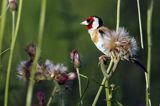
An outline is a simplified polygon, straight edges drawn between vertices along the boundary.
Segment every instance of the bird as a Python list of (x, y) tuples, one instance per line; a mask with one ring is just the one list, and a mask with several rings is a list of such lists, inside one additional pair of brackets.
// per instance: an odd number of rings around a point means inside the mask
[(84, 21), (79, 24), (84, 25), (85, 25), (89, 34), (91, 38), (91, 39), (95, 45), (106, 57), (114, 60), (114, 62), (121, 60), (126, 60), (136, 64), (142, 68), (145, 72), (147, 72), (145, 66), (136, 58), (135, 58), (138, 48), (137, 42), (135, 38), (131, 36), (130, 35), (124, 27), (120, 27), (116, 30), (112, 30), (103, 25), (103, 22), (101, 18), (97, 16), (89, 16), (89, 17), (84, 20)]

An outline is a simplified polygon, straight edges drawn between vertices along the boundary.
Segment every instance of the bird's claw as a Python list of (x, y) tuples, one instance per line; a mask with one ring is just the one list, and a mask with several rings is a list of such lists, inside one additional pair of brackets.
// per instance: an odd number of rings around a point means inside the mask
[(99, 61), (106, 61), (110, 58), (105, 55), (102, 55), (99, 57)]

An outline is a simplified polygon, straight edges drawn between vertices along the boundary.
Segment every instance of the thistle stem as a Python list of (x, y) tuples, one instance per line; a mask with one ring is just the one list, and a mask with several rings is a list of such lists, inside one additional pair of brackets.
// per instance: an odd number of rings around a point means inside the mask
[(113, 59), (111, 59), (111, 60), (108, 67), (107, 72), (105, 69), (104, 63), (101, 62), (100, 65), (101, 63), (101, 69), (102, 71), (106, 71), (108, 75), (110, 73), (112, 65), (113, 65)]
[[(0, 23), (0, 54), (1, 52), (0, 57), (0, 74), (1, 74), (2, 60), (1, 61), (2, 55), (4, 52), (2, 52), (3, 39), (5, 26), (6, 18), (6, 12), (8, 8), (7, 7), (7, 0), (0, 0), (2, 1), (2, 5), (0, 6), (2, 6), (1, 10)], [(1, 76), (0, 81), (2, 78)], [(2, 86), (1, 84), (0, 89)]]
[[(11, 68), (13, 58), (13, 54), (14, 50), (17, 37), (19, 28), (20, 21), (21, 17), (22, 7), (23, 0), (20, 0), (19, 5), (19, 7), (18, 12), (16, 26), (15, 24), (15, 20), (16, 22), (15, 17), (15, 11), (12, 12), (12, 38), (10, 50), (9, 58), (7, 70), (6, 81), (5, 91), (4, 102), (4, 106), (8, 106), (8, 97), (9, 83), (10, 78)], [(0, 44), (0, 48), (1, 50), (1, 46)], [(4, 14), (3, 19), (5, 16)]]
[(141, 25), (142, 21), (141, 23), (141, 18), (140, 5), (139, 0), (137, 0), (137, 4), (138, 14), (139, 24), (140, 34), (141, 46), (142, 50), (144, 47), (143, 39), (142, 28), (142, 23)]
[(56, 92), (57, 88), (56, 84), (55, 86), (49, 99), (46, 106), (50, 106), (51, 103)]
[[(107, 106), (111, 106), (111, 101), (109, 87), (109, 79), (107, 78), (105, 82), (105, 88), (106, 96)], [(112, 69), (112, 66), (114, 62), (113, 61), (112, 59), (108, 67), (107, 72)], [(101, 70), (104, 70), (105, 71), (104, 67), (105, 69), (105, 64), (103, 62), (102, 60), (100, 64), (101, 64)]]
[(14, 41), (13, 41), (15, 37), (14, 38), (15, 34), (14, 36), (15, 26), (15, 11), (13, 11), (12, 14), (12, 36), (11, 49), (9, 56), (8, 66), (7, 69), (6, 81), (5, 92), (4, 102), (4, 106), (7, 106), (8, 104), (8, 96), (9, 82), (11, 70), (11, 67), (13, 55), (13, 51), (15, 43)]
[(79, 73), (80, 77), (81, 77), (85, 78), (87, 81), (86, 88), (85, 88), (83, 93), (82, 94), (81, 98), (80, 99), (80, 103), (83, 98), (88, 88), (89, 84), (89, 80), (87, 76), (80, 74)]
[(153, 6), (153, 0), (151, 0), (151, 1), (148, 8), (147, 13), (147, 33), (148, 45), (148, 49), (147, 64), (147, 72), (149, 73), (145, 73), (146, 83), (146, 106), (151, 106), (150, 91), (150, 80), (151, 66), (151, 45), (152, 47), (151, 32), (152, 20)]
[[(82, 97), (82, 93), (81, 82), (79, 70), (79, 68), (76, 68), (77, 75), (78, 79), (79, 88), (79, 92), (80, 98)], [(81, 100), (80, 102), (81, 106), (83, 105), (83, 101)]]
[(104, 77), (101, 83), (101, 86), (99, 88), (95, 98), (92, 104), (92, 106), (96, 106), (98, 100), (103, 88), (103, 84), (104, 85), (107, 78), (108, 77)]
[(120, 4), (121, 0), (117, 0), (117, 20), (116, 24), (117, 22), (116, 26), (116, 30), (118, 30), (120, 22)]
[(107, 106), (111, 106), (111, 97), (109, 87), (109, 81), (108, 78), (105, 82), (105, 86), (106, 98)]
[[(117, 66), (116, 64), (114, 68), (114, 69), (111, 70), (114, 60), (112, 58), (111, 60), (107, 69), (106, 71), (105, 67), (105, 66), (103, 62), (104, 61), (100, 61), (101, 68), (102, 72), (104, 75), (104, 77), (101, 83), (101, 87), (100, 85), (99, 89), (94, 100), (92, 104), (92, 106), (96, 106), (96, 104), (100, 95), (102, 91), (103, 87), (102, 85), (106, 84), (105, 85), (106, 97), (107, 102), (107, 106), (111, 106), (111, 101), (109, 100), (110, 98), (109, 90), (108, 83), (108, 79), (109, 81), (108, 76), (109, 78), (113, 75), (112, 74), (115, 70)], [(121, 0), (117, 0), (117, 19), (116, 26), (116, 30), (118, 30), (120, 22), (120, 6)], [(105, 75), (105, 72), (107, 72), (108, 75)], [(108, 74), (111, 73), (110, 75)]]
[[(5, 10), (1, 13), (0, 17), (0, 21), (1, 19), (6, 13), (9, 8), (9, 4), (6, 8), (5, 6)], [(2, 2), (2, 4), (3, 4), (3, 3)]]
[(41, 12), (40, 17), (39, 28), (38, 37), (38, 41), (37, 46), (38, 44), (36, 54), (33, 64), (31, 71), (31, 73), (30, 77), (29, 84), (27, 92), (26, 102), (26, 106), (31, 106), (32, 96), (34, 84), (35, 82), (31, 80), (32, 79), (34, 79), (34, 77), (36, 70), (38, 61), (41, 51), (42, 42), (44, 29), (45, 20), (46, 8), (46, 4), (47, 0), (41, 0)]
[[(96, 106), (98, 100), (103, 88), (103, 86), (105, 83), (107, 79), (108, 81), (107, 76), (104, 75), (104, 77), (101, 83), (101, 86), (100, 86), (95, 98), (92, 104), (92, 106)], [(107, 69), (107, 71), (105, 70), (105, 66), (103, 62), (103, 60), (101, 60), (100, 63), (101, 69), (103, 73), (104, 71), (109, 72), (110, 71), (113, 64), (113, 60), (111, 60)], [(106, 92), (107, 96), (106, 94), (106, 98), (108, 98), (108, 92)], [(107, 105), (108, 103), (110, 101), (107, 101)], [(105, 90), (107, 88), (108, 89), (106, 86)], [(109, 106), (111, 106), (110, 104)]]
[(15, 29), (15, 23), (16, 19), (15, 21), (16, 16), (15, 15), (15, 11), (13, 11), (12, 14), (12, 39), (14, 37)]
[[(2, 7), (1, 16), (0, 29), (0, 53), (2, 50), (3, 39), (5, 26), (6, 17), (6, 13), (5, 15), (7, 6), (7, 0), (2, 0)], [(0, 65), (1, 63), (1, 55), (0, 57)]]
[(148, 75), (145, 71), (145, 75), (146, 85), (146, 106), (151, 106), (150, 93), (150, 87), (149, 82), (150, 84), (148, 77)]

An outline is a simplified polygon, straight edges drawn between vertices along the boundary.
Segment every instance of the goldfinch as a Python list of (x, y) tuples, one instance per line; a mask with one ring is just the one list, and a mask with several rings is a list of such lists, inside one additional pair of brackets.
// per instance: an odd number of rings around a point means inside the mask
[(135, 58), (136, 53), (138, 49), (137, 43), (135, 39), (136, 38), (131, 37), (127, 31), (122, 27), (121, 27), (116, 30), (111, 30), (103, 25), (103, 21), (99, 17), (95, 16), (91, 16), (87, 18), (87, 19), (82, 22), (81, 23), (81, 24), (86, 26), (89, 34), (91, 38), (91, 39), (96, 46), (105, 56), (110, 58), (116, 61), (117, 60), (127, 60), (131, 62), (135, 63), (145, 70), (146, 72), (146, 68)]

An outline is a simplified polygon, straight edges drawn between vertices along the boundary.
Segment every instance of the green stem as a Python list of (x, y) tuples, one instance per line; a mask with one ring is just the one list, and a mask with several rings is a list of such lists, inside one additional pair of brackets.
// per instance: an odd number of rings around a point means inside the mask
[[(79, 92), (80, 98), (82, 97), (82, 93), (81, 82), (79, 70), (79, 68), (76, 68), (77, 75), (78, 79), (79, 88)], [(83, 105), (83, 101), (81, 99), (80, 104), (81, 102), (81, 106)]]
[(148, 75), (145, 71), (145, 75), (146, 87), (146, 106), (151, 106), (150, 93), (150, 87), (149, 82)]
[(13, 11), (12, 14), (12, 35), (11, 48), (9, 56), (8, 65), (7, 69), (6, 82), (5, 91), (4, 102), (4, 106), (7, 106), (8, 102), (8, 96), (9, 82), (11, 70), (12, 61), (13, 57), (13, 53), (16, 39), (15, 37), (17, 37), (13, 34), (15, 34), (15, 20), (16, 22), (15, 17), (15, 11)]
[(47, 0), (41, 0), (41, 10), (40, 19), (39, 28), (38, 37), (38, 41), (37, 46), (38, 44), (36, 54), (33, 64), (31, 71), (31, 73), (30, 77), (29, 84), (27, 92), (26, 102), (26, 106), (31, 106), (32, 96), (34, 84), (35, 82), (31, 80), (32, 79), (34, 79), (35, 71), (36, 73), (37, 64), (41, 51), (42, 42), (44, 29), (45, 20), (46, 8), (46, 4)]
[(92, 104), (92, 106), (96, 106), (98, 100), (103, 88), (103, 84), (104, 85), (107, 78), (108, 77), (104, 77), (101, 83), (101, 86), (99, 88), (95, 98)]
[(1, 12), (0, 19), (0, 21), (2, 17), (6, 14), (8, 9), (9, 9), (9, 5), (8, 5), (3, 12), (2, 14)]
[(142, 23), (141, 25), (142, 21), (141, 23), (141, 18), (140, 5), (139, 0), (137, 0), (137, 4), (138, 14), (139, 23), (140, 35), (141, 44), (141, 48), (144, 48), (143, 38), (142, 29)]
[(107, 106), (111, 106), (111, 97), (109, 87), (109, 81), (108, 78), (105, 82), (105, 88), (106, 96)]
[(51, 102), (52, 101), (57, 89), (57, 86), (55, 86), (50, 97), (48, 103), (47, 101), (47, 106), (50, 106)]
[(110, 73), (112, 65), (113, 65), (113, 59), (111, 59), (111, 60), (108, 67), (107, 72), (105, 68), (104, 62), (103, 64), (101, 61), (101, 69), (102, 71), (106, 71), (107, 73), (108, 75)]
[(80, 77), (81, 77), (85, 78), (87, 81), (86, 88), (85, 88), (83, 93), (82, 94), (81, 99), (80, 97), (80, 102), (78, 103), (80, 103), (84, 96), (88, 88), (89, 84), (89, 80), (87, 76), (80, 74), (79, 73)]
[[(92, 104), (92, 106), (96, 106), (98, 99), (102, 91), (103, 87), (103, 85), (104, 85), (106, 80), (107, 80), (108, 77), (104, 75), (104, 77), (101, 83), (101, 86), (100, 86), (95, 98)], [(106, 72), (105, 71), (108, 72), (110, 71), (113, 64), (113, 60), (111, 60), (107, 69), (107, 71), (106, 71), (105, 66), (103, 62), (104, 61), (100, 61), (100, 64), (102, 72)], [(107, 102), (108, 102), (108, 101), (107, 100)]]
[[(13, 33), (12, 38), (10, 50), (9, 58), (7, 70), (6, 80), (5, 93), (4, 102), (4, 106), (8, 106), (8, 95), (9, 85), (9, 81), (10, 77), (11, 69), (12, 62), (14, 49), (16, 40), (18, 33), (19, 26), (21, 17), (22, 7), (23, 0), (20, 0), (19, 2), (19, 6), (17, 18), (16, 26), (13, 25), (13, 27), (16, 27), (11, 29), (14, 30), (15, 28), (15, 31), (12, 31), (12, 35)], [(14, 12), (13, 15), (14, 18), (13, 19), (12, 17), (13, 21), (15, 21), (15, 17), (14, 13), (15, 14)], [(4, 19), (4, 16), (3, 17)]]
[(152, 43), (151, 36), (152, 34), (151, 33), (152, 19), (153, 5), (153, 0), (151, 0), (151, 1), (148, 8), (147, 13), (147, 33), (148, 45), (148, 49), (147, 64), (147, 72), (145, 76), (146, 76), (146, 106), (151, 106), (150, 91), (150, 80), (151, 66), (151, 49)]
[[(9, 9), (7, 8), (7, 2), (8, 0), (2, 0), (2, 5), (1, 6), (3, 7), (1, 8), (1, 17), (0, 17), (0, 53), (1, 53), (1, 55), (0, 55), (0, 74), (3, 74), (1, 73), (2, 61), (1, 58), (2, 58), (2, 54), (4, 53), (2, 52), (2, 45), (3, 45), (3, 36), (4, 36), (5, 22), (6, 22), (6, 12), (7, 12), (7, 9)], [(1, 89), (2, 85), (0, 86)], [(2, 78), (0, 78), (0, 81)], [(1, 52), (2, 52), (2, 53)]]
[(15, 28), (15, 22), (16, 21), (15, 17), (16, 19), (15, 12), (14, 10), (12, 13), (12, 40), (14, 38)]
[(80, 76), (86, 79), (88, 79), (88, 77), (82, 74), (79, 74)]
[(116, 101), (117, 105), (119, 106), (123, 106), (123, 104), (122, 104), (118, 101)]
[[(105, 88), (106, 96), (107, 106), (111, 106), (111, 101), (109, 87), (109, 78), (107, 78), (105, 82)], [(107, 70), (107, 72), (111, 72), (108, 70), (111, 70), (113, 63), (114, 63), (112, 59)], [(101, 64), (101, 70), (105, 70), (104, 67), (105, 69), (105, 65), (102, 61)]]
[(120, 4), (121, 0), (117, 0), (117, 20), (116, 24), (117, 22), (116, 26), (116, 30), (118, 30), (120, 22)]
[[(3, 0), (2, 3), (2, 7), (1, 16), (0, 29), (0, 53), (2, 50), (3, 38), (4, 34), (5, 24), (6, 19), (6, 15), (5, 12), (6, 14), (7, 2), (9, 0)], [(0, 65), (1, 63), (1, 55), (0, 57)], [(3, 16), (2, 17), (2, 15), (3, 15)]]
[(15, 22), (15, 12), (12, 12), (12, 36), (11, 49), (10, 51), (8, 64), (7, 71), (6, 80), (5, 93), (4, 102), (4, 106), (9, 106), (7, 105), (8, 103), (8, 96), (9, 82), (11, 70), (12, 60), (13, 56), (14, 46), (15, 42), (13, 40), (14, 36)]

